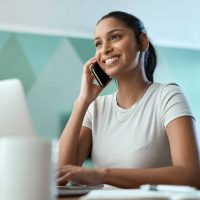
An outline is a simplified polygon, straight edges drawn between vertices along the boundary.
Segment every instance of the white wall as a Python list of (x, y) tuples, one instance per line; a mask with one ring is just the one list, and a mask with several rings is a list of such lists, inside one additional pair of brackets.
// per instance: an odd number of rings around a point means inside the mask
[(93, 34), (93, 30), (97, 21), (104, 15), (113, 10), (121, 10), (129, 12), (137, 16), (143, 20), (150, 36), (156, 45), (163, 45), (173, 47), (179, 47), (196, 49), (200, 49), (200, 31), (199, 20), (200, 16), (199, 14), (200, 0), (170, 0), (166, 1), (158, 0), (153, 0), (149, 1), (143, 0), (111, 0), (107, 1), (97, 0), (75, 0), (73, 1), (61, 0), (0, 0), (0, 30), (18, 32), (23, 32), (43, 34), (56, 36), (57, 35), (61, 36), (88, 37), (92, 38)]

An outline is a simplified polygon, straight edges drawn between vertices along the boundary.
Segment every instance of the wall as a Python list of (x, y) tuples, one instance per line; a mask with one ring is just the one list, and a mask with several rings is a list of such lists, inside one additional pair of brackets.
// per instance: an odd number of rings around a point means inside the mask
[[(24, 85), (33, 121), (38, 135), (44, 137), (54, 137), (58, 138), (70, 114), (74, 101), (78, 95), (83, 63), (92, 56), (94, 52), (93, 41), (88, 39), (56, 37), (50, 36), (4, 32), (0, 32), (0, 79), (4, 79), (8, 78), (17, 77), (21, 79)], [(159, 58), (159, 64), (155, 76), (155, 81), (166, 82), (175, 82), (179, 84), (187, 97), (196, 118), (198, 131), (200, 134), (200, 108), (198, 104), (200, 101), (199, 83), (200, 65), (200, 50), (180, 49), (161, 47), (156, 47)], [(109, 93), (116, 89), (114, 81), (102, 94)]]

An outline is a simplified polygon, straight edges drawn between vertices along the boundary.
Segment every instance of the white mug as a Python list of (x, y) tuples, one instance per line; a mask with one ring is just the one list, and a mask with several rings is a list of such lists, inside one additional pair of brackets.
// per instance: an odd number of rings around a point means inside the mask
[(55, 160), (53, 160), (52, 152), (53, 144), (51, 141), (41, 140), (33, 138), (15, 137), (8, 138), (1, 138), (0, 141), (0, 200), (54, 200), (56, 197), (56, 183), (55, 179), (56, 175), (55, 168)]

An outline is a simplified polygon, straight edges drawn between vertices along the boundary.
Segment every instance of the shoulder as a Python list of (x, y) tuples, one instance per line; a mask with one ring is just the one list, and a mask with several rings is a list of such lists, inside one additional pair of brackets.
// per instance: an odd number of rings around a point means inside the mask
[(152, 86), (156, 91), (160, 92), (177, 89), (180, 88), (178, 84), (176, 83), (171, 82), (173, 83), (156, 83), (158, 82), (154, 83), (153, 82)]
[(169, 93), (167, 92), (173, 91), (177, 91), (181, 92), (180, 86), (178, 84), (174, 83), (169, 83), (165, 84), (161, 84), (161, 88), (163, 88), (161, 90), (162, 94)]
[(183, 116), (193, 116), (191, 109), (186, 97), (182, 91), (178, 84), (174, 83), (170, 83), (168, 84), (164, 84), (162, 87), (160, 95), (160, 102), (161, 110), (166, 116), (166, 118), (165, 125), (172, 120), (178, 117)]
[(174, 94), (181, 93), (182, 95), (182, 92), (178, 84), (174, 83), (153, 83), (152, 86), (153, 89), (152, 89), (155, 94), (156, 94), (157, 98), (161, 98), (162, 99), (167, 96), (173, 96)]
[(149, 97), (151, 97), (152, 101), (155, 102), (156, 102), (157, 106), (158, 106), (164, 109), (164, 108), (169, 107), (176, 104), (180, 104), (180, 103), (185, 105), (188, 104), (186, 98), (178, 84), (174, 83), (163, 83), (165, 84), (159, 83), (153, 83), (151, 86), (151, 91)]
[(172, 99), (177, 100), (181, 98), (181, 99), (185, 99), (185, 97), (179, 85), (175, 83), (168, 83), (166, 84), (162, 84), (160, 91), (160, 95), (161, 101)]

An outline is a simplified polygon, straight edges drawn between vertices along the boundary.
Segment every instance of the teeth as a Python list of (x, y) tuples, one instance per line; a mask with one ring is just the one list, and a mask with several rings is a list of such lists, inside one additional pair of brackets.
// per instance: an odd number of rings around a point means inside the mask
[(114, 62), (120, 58), (118, 57), (112, 57), (110, 58), (105, 60), (105, 62), (106, 64), (110, 64)]

